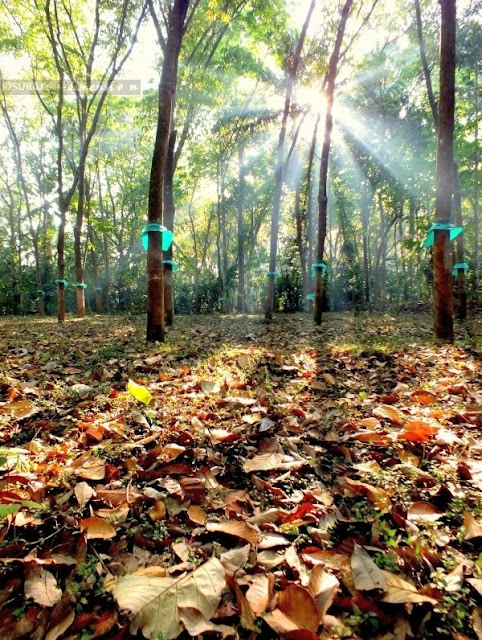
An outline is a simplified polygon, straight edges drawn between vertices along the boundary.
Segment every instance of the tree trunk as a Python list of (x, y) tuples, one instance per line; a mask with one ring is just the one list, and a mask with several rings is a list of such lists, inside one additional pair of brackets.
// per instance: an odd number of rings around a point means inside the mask
[[(162, 223), (163, 205), (163, 187), (169, 139), (171, 128), (171, 120), (176, 84), (178, 62), (184, 30), (184, 22), (190, 0), (176, 0), (169, 15), (168, 35), (159, 87), (157, 129), (152, 161), (149, 188), (148, 223)], [(148, 231), (147, 267), (147, 330), (146, 335), (147, 341), (165, 341), (164, 293), (162, 253), (162, 234), (156, 231)]]
[(244, 263), (245, 259), (244, 252), (244, 239), (245, 235), (244, 222), (245, 183), (244, 148), (243, 141), (240, 141), (238, 145), (239, 177), (237, 208), (237, 223), (238, 273), (238, 283), (237, 310), (240, 314), (245, 311), (245, 267)]
[(68, 206), (63, 197), (60, 197), (60, 220), (58, 230), (57, 255), (58, 279), (58, 307), (57, 314), (58, 322), (61, 323), (65, 322), (66, 314), (65, 276), (65, 257), (64, 253), (65, 241), (65, 228)]
[(76, 302), (77, 316), (81, 318), (85, 317), (85, 294), (84, 289), (81, 285), (83, 284), (84, 273), (82, 253), (82, 246), (81, 237), (84, 213), (85, 193), (85, 163), (80, 167), (80, 175), (78, 185), (78, 199), (76, 221), (74, 229), (74, 246), (75, 262), (76, 284)]
[[(455, 93), (455, 53), (456, 31), (456, 0), (439, 0), (441, 7), (440, 79), (439, 123), (438, 132), (435, 222), (448, 222), (451, 218), (451, 201), (453, 186), (453, 144)], [(449, 230), (435, 230), (434, 255), (434, 333), (437, 338), (453, 343), (453, 324), (451, 258)]]
[(478, 61), (476, 58), (475, 63), (475, 85), (474, 89), (475, 101), (475, 130), (474, 134), (475, 156), (474, 164), (475, 186), (475, 190), (473, 207), (474, 213), (474, 237), (475, 237), (473, 258), (474, 280), (473, 279), (475, 299), (478, 299), (479, 293), (479, 258), (480, 236), (479, 205), (480, 190), (479, 173), (479, 105), (478, 98), (479, 88), (478, 65)]
[[(353, 0), (346, 0), (343, 8), (333, 51), (330, 60), (326, 80), (326, 112), (324, 138), (321, 156), (319, 193), (318, 195), (319, 213), (316, 261), (320, 265), (323, 262), (327, 223), (327, 207), (328, 203), (327, 190), (328, 166), (333, 120), (332, 112), (333, 108), (335, 83), (341, 46), (347, 21)], [(323, 277), (321, 268), (317, 268), (315, 272), (314, 321), (316, 325), (321, 325), (323, 298)]]
[[(466, 277), (464, 268), (457, 268), (456, 285), (457, 296), (456, 301), (456, 316), (458, 320), (464, 321), (467, 317), (467, 300)], [(460, 188), (458, 177), (458, 170), (455, 162), (453, 165), (453, 192), (454, 218), (456, 226), (462, 226), (462, 206)], [(456, 246), (455, 250), (457, 263), (464, 263), (464, 256), (465, 252), (464, 241), (464, 233), (460, 233), (456, 239)]]
[[(175, 209), (173, 188), (174, 166), (174, 149), (176, 137), (176, 132), (175, 130), (170, 133), (167, 153), (166, 164), (164, 188), (164, 207), (163, 224), (169, 230), (174, 231), (174, 221)], [(165, 316), (166, 326), (173, 326), (174, 310), (173, 283), (173, 246), (172, 244), (165, 253), (164, 272), (164, 294)], [(170, 260), (172, 262), (165, 262)]]
[(275, 277), (278, 237), (280, 212), (283, 178), (284, 145), (286, 134), (286, 130), (290, 107), (291, 99), (302, 49), (307, 30), (315, 4), (315, 0), (312, 0), (297, 45), (290, 68), (286, 92), (284, 108), (278, 144), (277, 162), (275, 173), (275, 188), (271, 224), (270, 254), (269, 267), (269, 271), (267, 275), (267, 292), (265, 312), (265, 318), (267, 322), (271, 321), (273, 316), (275, 284)]
[(368, 305), (370, 301), (370, 281), (369, 258), (368, 253), (369, 215), (368, 188), (366, 183), (363, 189), (362, 212), (362, 230), (363, 262), (364, 284), (364, 306)]

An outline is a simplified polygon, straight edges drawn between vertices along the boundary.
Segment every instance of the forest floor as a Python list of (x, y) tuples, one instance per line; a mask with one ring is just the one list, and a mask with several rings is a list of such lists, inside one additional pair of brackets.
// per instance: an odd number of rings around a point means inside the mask
[(270, 326), (255, 316), (177, 317), (165, 344), (145, 344), (145, 317), (73, 317), (60, 327), (53, 319), (0, 319), (0, 640), (19, 640), (168, 638), (198, 636), (300, 640), (343, 638), (398, 640), (413, 638), (482, 639), (482, 316), (456, 327), (456, 345), (435, 345), (428, 315), (384, 316), (325, 314), (322, 327), (314, 328), (310, 316), (278, 315)]

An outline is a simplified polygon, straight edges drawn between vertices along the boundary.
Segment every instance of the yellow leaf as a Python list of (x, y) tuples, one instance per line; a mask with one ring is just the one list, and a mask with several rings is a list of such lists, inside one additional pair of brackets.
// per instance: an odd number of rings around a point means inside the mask
[(152, 401), (152, 395), (149, 390), (145, 387), (134, 382), (133, 380), (129, 379), (128, 381), (127, 388), (128, 392), (137, 400), (147, 405)]

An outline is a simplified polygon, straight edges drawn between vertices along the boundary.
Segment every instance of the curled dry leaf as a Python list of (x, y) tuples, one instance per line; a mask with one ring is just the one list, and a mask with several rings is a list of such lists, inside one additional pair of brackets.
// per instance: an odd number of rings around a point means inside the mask
[(266, 575), (258, 574), (253, 576), (250, 581), (251, 583), (249, 588), (245, 595), (246, 598), (250, 605), (253, 612), (257, 615), (262, 615), (267, 609), (273, 597), (274, 577), (272, 573)]
[(350, 495), (354, 497), (361, 495), (365, 496), (370, 502), (380, 510), (384, 510), (390, 508), (391, 504), (391, 498), (386, 490), (358, 481), (353, 480), (347, 477), (343, 477), (340, 482), (341, 487)]
[(206, 619), (200, 611), (192, 607), (179, 607), (180, 619), (190, 636), (194, 637), (198, 637), (205, 633), (213, 633), (220, 634), (222, 638), (224, 638), (236, 635), (236, 630), (232, 627), (222, 624), (216, 624)]
[(444, 516), (444, 513), (438, 510), (435, 506), (427, 502), (419, 501), (412, 504), (407, 511), (407, 520), (414, 522), (420, 521), (433, 522), (438, 520)]
[(109, 522), (98, 517), (94, 516), (80, 520), (80, 527), (85, 533), (87, 539), (109, 539), (115, 537), (116, 532), (113, 526)]
[(316, 565), (311, 573), (308, 588), (316, 603), (321, 621), (331, 605), (337, 593), (340, 584), (337, 578), (332, 574), (325, 571), (321, 565)]
[(170, 640), (177, 637), (182, 631), (180, 606), (193, 608), (200, 612), (205, 620), (209, 620), (215, 612), (225, 585), (224, 570), (220, 561), (213, 557), (191, 574), (173, 578), (169, 577), (163, 578), (131, 575), (119, 578), (116, 582), (107, 584), (106, 588), (110, 589), (119, 606), (131, 619), (130, 631), (134, 636), (139, 630), (147, 640), (157, 640), (162, 634), (163, 640)]
[(239, 520), (227, 520), (222, 522), (208, 522), (206, 525), (206, 529), (211, 532), (217, 532), (234, 536), (241, 539), (245, 540), (255, 547), (258, 543), (259, 539), (259, 535), (256, 528), (246, 522)]
[(475, 519), (470, 512), (464, 512), (464, 521), (463, 525), (465, 529), (465, 540), (469, 540), (482, 537), (482, 527)]
[(291, 585), (286, 589), (278, 594), (277, 607), (263, 618), (271, 628), (282, 635), (293, 631), (302, 630), (306, 630), (316, 632), (319, 625), (319, 613), (315, 602), (312, 596), (308, 590), (298, 585)]
[(62, 590), (58, 587), (56, 578), (53, 574), (38, 565), (33, 570), (29, 572), (28, 576), (25, 581), (24, 589), (26, 598), (30, 598), (39, 605), (49, 607), (54, 606), (62, 598)]
[(383, 404), (373, 409), (372, 414), (377, 418), (379, 418), (400, 426), (403, 424), (403, 419), (401, 415), (398, 410), (388, 405)]

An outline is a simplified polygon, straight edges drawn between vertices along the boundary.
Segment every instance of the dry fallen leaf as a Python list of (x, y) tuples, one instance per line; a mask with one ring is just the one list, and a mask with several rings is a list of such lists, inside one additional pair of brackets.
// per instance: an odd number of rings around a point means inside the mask
[(258, 543), (259, 539), (259, 535), (255, 527), (241, 520), (228, 520), (220, 522), (207, 522), (206, 527), (207, 531), (217, 532), (234, 536), (241, 539), (245, 540), (255, 547)]
[(273, 596), (274, 579), (274, 575), (271, 573), (266, 575), (258, 574), (251, 577), (249, 588), (245, 595), (246, 598), (250, 605), (253, 612), (257, 615), (262, 615), (267, 609)]
[(337, 578), (333, 574), (326, 572), (321, 565), (316, 565), (310, 574), (310, 578), (308, 588), (316, 603), (321, 621), (333, 602), (338, 590), (340, 584)]
[(482, 527), (475, 519), (470, 512), (464, 512), (464, 521), (463, 525), (465, 529), (465, 540), (468, 540), (482, 537)]
[(319, 613), (315, 602), (312, 596), (308, 590), (298, 585), (291, 585), (278, 594), (277, 604), (277, 608), (265, 615), (264, 619), (267, 624), (278, 633), (283, 635), (292, 631), (305, 630), (316, 632), (319, 625)]
[(445, 514), (437, 509), (437, 508), (430, 503), (421, 501), (419, 501), (412, 504), (409, 508), (407, 512), (407, 520), (414, 522), (420, 521), (433, 522), (442, 518)]
[(389, 405), (381, 405), (373, 409), (372, 414), (377, 418), (383, 419), (388, 421), (396, 425), (403, 425), (403, 419), (398, 410), (394, 408)]
[(191, 574), (173, 578), (162, 578), (132, 575), (119, 578), (114, 584), (109, 583), (105, 586), (111, 591), (119, 606), (131, 619), (130, 631), (134, 636), (139, 630), (147, 640), (157, 640), (162, 635), (163, 640), (170, 640), (177, 637), (182, 631), (180, 607), (191, 607), (200, 612), (205, 620), (210, 620), (217, 608), (225, 585), (224, 570), (220, 561), (216, 558), (212, 558)]
[(384, 571), (386, 583), (385, 595), (382, 599), (383, 602), (394, 604), (417, 603), (421, 603), (425, 602), (433, 604), (437, 604), (437, 600), (419, 593), (414, 585), (403, 579), (400, 576)]
[(87, 482), (83, 481), (76, 484), (74, 488), (74, 493), (80, 507), (83, 508), (96, 493), (94, 489), (87, 483)]
[(380, 589), (386, 592), (387, 586), (386, 578), (383, 571), (376, 565), (367, 552), (362, 546), (355, 543), (354, 550), (351, 558), (351, 562), (354, 584), (357, 590), (365, 590), (370, 591), (376, 589)]
[(278, 453), (265, 453), (256, 456), (250, 460), (246, 460), (243, 465), (243, 469), (246, 473), (258, 471), (264, 471), (276, 469), (284, 470), (297, 469), (307, 464), (305, 460), (297, 460), (291, 456)]
[(81, 529), (86, 532), (85, 533), (87, 539), (109, 539), (115, 537), (116, 531), (110, 523), (98, 517), (94, 516), (80, 520), (80, 524)]
[(24, 590), (26, 598), (30, 598), (39, 605), (49, 607), (54, 606), (62, 598), (62, 589), (58, 587), (57, 581), (54, 575), (40, 566), (38, 566), (30, 571), (25, 581)]

